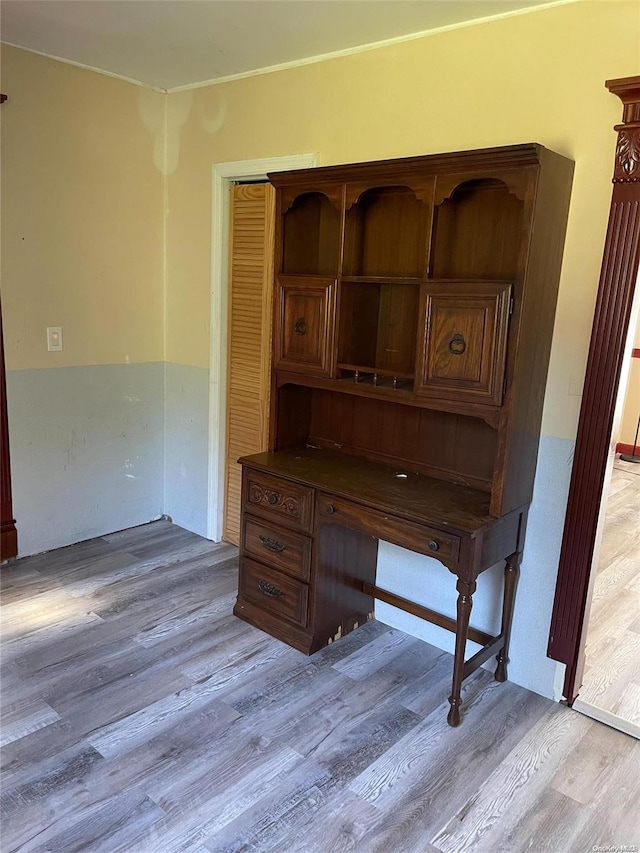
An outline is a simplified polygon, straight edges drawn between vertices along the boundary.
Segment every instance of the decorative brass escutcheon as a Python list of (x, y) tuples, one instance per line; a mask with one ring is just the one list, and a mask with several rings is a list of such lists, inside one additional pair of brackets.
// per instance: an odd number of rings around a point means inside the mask
[(462, 334), (456, 332), (449, 343), (449, 350), (452, 354), (456, 355), (460, 355), (464, 353), (466, 349), (466, 343)]

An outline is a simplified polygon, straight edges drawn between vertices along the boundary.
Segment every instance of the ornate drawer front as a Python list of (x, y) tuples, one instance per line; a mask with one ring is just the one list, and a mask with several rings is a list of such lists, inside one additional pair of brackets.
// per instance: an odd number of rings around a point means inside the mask
[(276, 477), (246, 469), (243, 473), (243, 507), (252, 513), (277, 520), (286, 525), (306, 532), (311, 532), (313, 511), (313, 490)]
[(305, 536), (285, 529), (268, 522), (264, 522), (245, 514), (244, 518), (241, 545), (243, 554), (260, 561), (303, 581), (309, 581), (312, 540)]
[(444, 531), (398, 517), (326, 494), (318, 494), (319, 519), (321, 523), (333, 523), (369, 532), (375, 537), (435, 558), (448, 565), (455, 565), (458, 561), (460, 538)]
[(288, 620), (302, 627), (306, 627), (307, 621), (308, 586), (274, 569), (268, 568), (243, 556), (240, 561), (240, 569), (239, 590), (241, 596), (271, 613)]

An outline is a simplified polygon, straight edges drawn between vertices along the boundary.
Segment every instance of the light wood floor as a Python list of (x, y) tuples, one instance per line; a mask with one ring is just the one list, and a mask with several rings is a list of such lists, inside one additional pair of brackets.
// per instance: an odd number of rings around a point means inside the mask
[(0, 573), (3, 595), (2, 853), (14, 851), (139, 851), (143, 853), (322, 852), (436, 853), (545, 851), (585, 853), (598, 845), (640, 845), (640, 742), (510, 683), (498, 684), (482, 669), (466, 683), (463, 725), (453, 730), (446, 723), (451, 656), (374, 620), (310, 659), (232, 617), (236, 580), (236, 551), (230, 546), (216, 546), (163, 521), (18, 562)]
[(604, 532), (599, 559), (587, 636), (585, 677), (579, 695), (580, 701), (630, 723), (640, 737), (640, 464), (622, 462), (618, 458), (614, 468), (610, 495), (607, 506)]

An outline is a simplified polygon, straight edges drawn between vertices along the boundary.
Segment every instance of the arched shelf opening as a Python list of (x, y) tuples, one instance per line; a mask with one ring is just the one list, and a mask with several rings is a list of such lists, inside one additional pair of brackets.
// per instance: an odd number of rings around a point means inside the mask
[(469, 279), (512, 280), (516, 274), (523, 230), (524, 202), (511, 192), (507, 185), (498, 179), (488, 178), (462, 182), (435, 209), (429, 276), (436, 279)]
[(285, 274), (320, 275), (336, 275), (338, 270), (340, 247), (341, 213), (327, 196), (319, 192), (306, 192), (297, 197), (283, 216), (283, 247), (282, 270)]
[(386, 186), (367, 189), (346, 212), (344, 273), (349, 276), (421, 277), (426, 269), (426, 252), (429, 221), (429, 207), (419, 199), (411, 188), (404, 186)]

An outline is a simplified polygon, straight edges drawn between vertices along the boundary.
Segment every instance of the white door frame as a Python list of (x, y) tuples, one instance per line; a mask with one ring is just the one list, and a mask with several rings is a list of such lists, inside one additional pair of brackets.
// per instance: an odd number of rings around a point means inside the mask
[(207, 536), (216, 542), (222, 539), (224, 506), (226, 439), (227, 389), (228, 308), (228, 265), (229, 241), (230, 185), (234, 182), (266, 179), (268, 172), (314, 167), (317, 161), (317, 154), (306, 154), (263, 159), (229, 162), (214, 164), (212, 168), (212, 196), (210, 352), (209, 403)]

